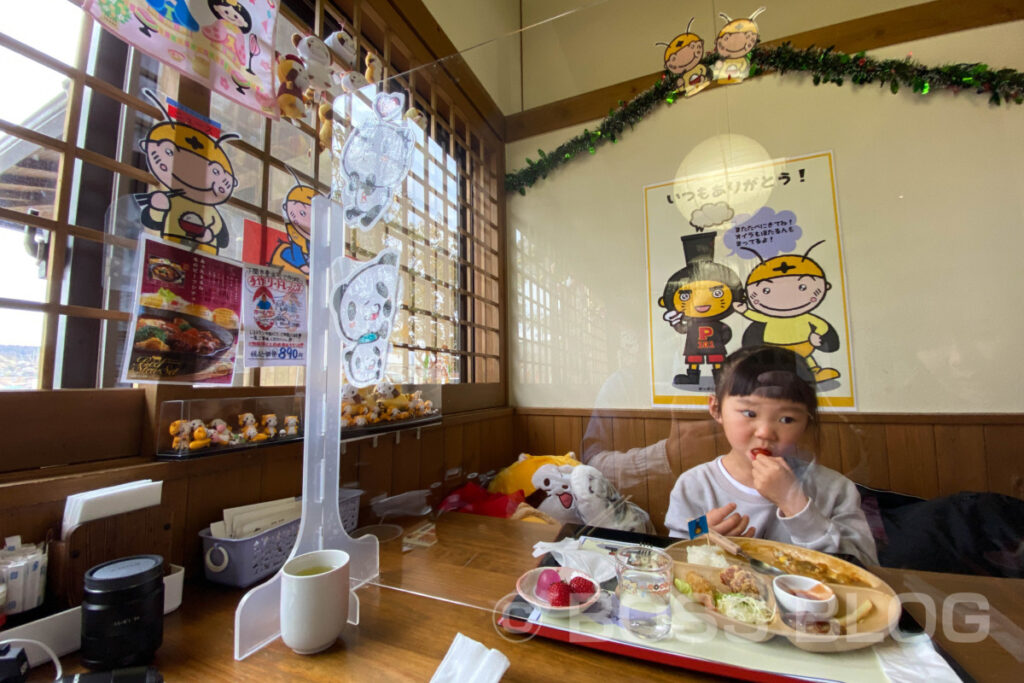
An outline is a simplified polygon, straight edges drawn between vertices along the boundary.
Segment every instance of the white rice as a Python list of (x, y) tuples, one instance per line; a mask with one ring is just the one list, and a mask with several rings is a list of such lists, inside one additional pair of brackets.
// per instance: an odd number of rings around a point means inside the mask
[(728, 567), (728, 563), (722, 550), (716, 546), (706, 545), (697, 545), (687, 547), (687, 563), (722, 568)]

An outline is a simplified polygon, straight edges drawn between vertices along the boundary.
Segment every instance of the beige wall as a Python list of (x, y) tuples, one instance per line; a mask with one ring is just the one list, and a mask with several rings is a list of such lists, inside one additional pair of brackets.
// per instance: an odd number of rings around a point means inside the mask
[[(528, 192), (508, 199), (512, 403), (523, 407), (590, 407), (610, 377), (600, 404), (625, 408), (649, 407), (649, 340), (642, 186), (671, 179), (684, 156), (701, 141), (726, 132), (754, 138), (774, 158), (832, 149), (835, 155), (858, 409), (870, 412), (1022, 412), (1024, 405), (1018, 350), (1024, 335), (1021, 297), (1024, 226), (1024, 109), (1016, 105), (994, 107), (974, 93), (890, 94), (888, 87), (813, 86), (809, 78), (768, 76), (735, 86), (718, 88), (658, 109), (617, 144), (602, 146), (594, 156), (572, 161)], [(925, 64), (980, 61), (1024, 70), (1023, 21), (896, 46), (873, 53), (881, 57), (913, 56)], [(509, 169), (519, 168), (541, 148), (549, 151), (580, 131), (571, 128), (508, 145)]]

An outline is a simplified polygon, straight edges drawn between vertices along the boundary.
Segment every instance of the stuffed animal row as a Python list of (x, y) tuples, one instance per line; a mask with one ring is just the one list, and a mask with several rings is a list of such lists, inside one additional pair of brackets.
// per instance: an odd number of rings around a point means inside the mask
[(342, 393), (342, 411), (341, 418), (343, 428), (364, 427), (397, 422), (434, 415), (438, 412), (433, 406), (432, 401), (422, 398), (422, 392), (404, 393), (389, 381), (385, 379), (371, 390), (365, 389), (360, 390), (350, 384), (345, 384)]
[(269, 440), (301, 435), (299, 416), (289, 415), (284, 418), (283, 425), (279, 425), (278, 416), (274, 413), (262, 414), (258, 423), (254, 414), (249, 412), (238, 415), (238, 429), (233, 431), (226, 421), (220, 418), (216, 418), (207, 423), (200, 419), (184, 420), (174, 420), (168, 428), (172, 438), (172, 450), (179, 452), (200, 450), (212, 446), (227, 446), (248, 443), (257, 443)]
[(527, 504), (562, 524), (573, 523), (643, 533), (653, 533), (654, 529), (648, 513), (636, 504), (624, 499), (598, 469), (578, 462), (573, 452), (562, 455), (535, 455), (521, 454), (516, 462), (502, 470), (491, 482), (487, 489), (493, 493), (511, 494), (522, 490)]

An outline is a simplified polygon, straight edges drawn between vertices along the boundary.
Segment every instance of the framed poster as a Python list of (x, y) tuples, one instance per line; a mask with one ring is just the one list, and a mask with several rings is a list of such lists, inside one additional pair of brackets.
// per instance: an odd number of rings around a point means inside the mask
[(653, 405), (705, 406), (724, 356), (742, 346), (766, 344), (788, 347), (806, 361), (822, 407), (855, 408), (851, 350), (833, 158), (831, 151), (797, 157), (771, 160), (677, 179), (644, 187)]
[(174, 246), (150, 235), (143, 235), (139, 241), (138, 270), (135, 303), (125, 347), (122, 381), (140, 383), (204, 384), (228, 385), (232, 384), (241, 310), (242, 266), (222, 258)]

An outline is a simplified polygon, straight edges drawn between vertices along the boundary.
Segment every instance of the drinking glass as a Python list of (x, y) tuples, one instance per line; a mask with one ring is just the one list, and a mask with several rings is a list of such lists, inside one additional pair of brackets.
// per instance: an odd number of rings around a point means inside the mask
[(672, 583), (673, 561), (669, 555), (661, 550), (645, 546), (627, 546), (617, 550), (615, 554), (618, 581), (617, 592), (619, 603), (619, 621), (622, 626), (638, 637), (649, 640), (658, 640), (668, 635), (671, 630), (670, 588)]

